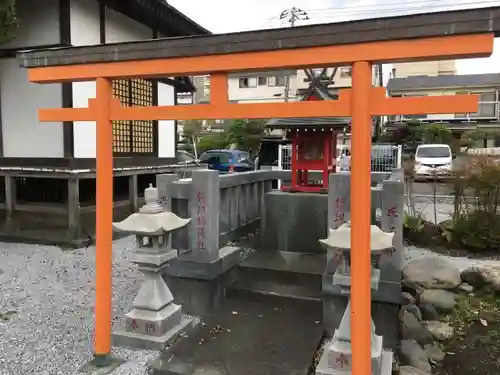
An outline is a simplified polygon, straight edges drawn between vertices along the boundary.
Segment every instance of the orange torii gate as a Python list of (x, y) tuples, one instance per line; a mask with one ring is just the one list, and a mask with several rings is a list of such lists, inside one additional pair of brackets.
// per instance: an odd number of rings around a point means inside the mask
[[(112, 120), (169, 120), (290, 117), (352, 117), (352, 163), (351, 206), (352, 242), (352, 327), (353, 375), (371, 375), (370, 350), (370, 240), (370, 173), (372, 116), (432, 113), (476, 112), (478, 105), (477, 95), (409, 98), (386, 98), (384, 88), (372, 88), (372, 64), (402, 61), (448, 59), (489, 56), (493, 50), (493, 33), (363, 43), (265, 51), (113, 62), (38, 67), (28, 68), (29, 81), (39, 83), (97, 81), (96, 98), (89, 100), (89, 108), (40, 109), (39, 116), (41, 121), (97, 121), (97, 196), (96, 219), (97, 242), (96, 259), (95, 358), (107, 358), (111, 352), (111, 311), (113, 179)], [(352, 64), (352, 89), (342, 90), (338, 101), (241, 104), (230, 103), (228, 96), (228, 74), (234, 72), (346, 65)], [(211, 82), (211, 98), (209, 104), (184, 106), (136, 107), (122, 107), (117, 99), (113, 98), (111, 79), (148, 78), (181, 75), (194, 75), (209, 74)]]

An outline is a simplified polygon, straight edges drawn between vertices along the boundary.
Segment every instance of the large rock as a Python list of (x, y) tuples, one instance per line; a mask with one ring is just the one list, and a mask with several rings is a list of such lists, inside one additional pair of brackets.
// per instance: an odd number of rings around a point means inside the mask
[(414, 260), (407, 264), (403, 269), (403, 279), (406, 284), (415, 284), (427, 289), (454, 289), (463, 282), (461, 281), (460, 271), (449, 262), (442, 258), (430, 256)]
[(426, 372), (414, 367), (410, 366), (401, 366), (399, 369), (399, 375), (430, 375), (430, 372)]
[(427, 321), (422, 323), (432, 335), (436, 339), (440, 341), (452, 339), (454, 333), (454, 329), (449, 324), (437, 321)]
[(439, 319), (439, 314), (435, 307), (431, 304), (420, 304), (419, 307), (422, 317), (423, 320), (430, 321), (435, 321)]
[(491, 286), (492, 289), (497, 292), (500, 292), (500, 266), (482, 265), (479, 266), (473, 266), (466, 269), (461, 273), (461, 279), (465, 282), (471, 285), (476, 288), (483, 288), (486, 286)]
[(401, 312), (406, 311), (410, 312), (411, 313), (420, 321), (423, 319), (422, 314), (418, 306), (414, 305), (405, 305), (401, 307)]
[(402, 340), (400, 346), (400, 357), (402, 364), (414, 367), (423, 371), (430, 374), (432, 370), (429, 361), (429, 359), (423, 348), (414, 340)]
[(412, 312), (406, 310), (402, 310), (400, 316), (401, 332), (401, 336), (403, 340), (413, 340), (422, 345), (424, 345), (433, 342), (433, 338), (431, 334)]
[(448, 312), (454, 309), (456, 305), (456, 294), (452, 292), (444, 290), (434, 290), (430, 289), (424, 291), (420, 296), (420, 302), (423, 304), (430, 304), (434, 306), (438, 311)]
[(424, 345), (424, 349), (431, 362), (439, 362), (443, 361), (446, 355), (442, 349), (435, 343)]

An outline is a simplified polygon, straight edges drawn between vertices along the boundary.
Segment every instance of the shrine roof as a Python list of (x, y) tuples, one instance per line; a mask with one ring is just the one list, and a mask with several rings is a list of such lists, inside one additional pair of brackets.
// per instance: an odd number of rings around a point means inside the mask
[(23, 51), (18, 54), (21, 66), (26, 68), (64, 65), (171, 58), (265, 51), (314, 47), (429, 37), (486, 33), (500, 34), (500, 7), (485, 8), (440, 12), (344, 22), (287, 28), (212, 35), (180, 37), (90, 46), (71, 47)]
[[(350, 118), (336, 117), (311, 117), (307, 118), (275, 118), (268, 121), (265, 125), (266, 128), (273, 129), (283, 129), (306, 128), (330, 128), (341, 129), (347, 126), (350, 122)], [(338, 97), (336, 93), (330, 92), (329, 88), (321, 84), (311, 86), (307, 89), (308, 91), (300, 101), (305, 101), (314, 95), (320, 100), (336, 100)]]
[(348, 125), (350, 121), (350, 118), (328, 117), (317, 117), (313, 118), (284, 118), (272, 119), (267, 122), (265, 128), (278, 129), (310, 128), (318, 129), (319, 128), (329, 128), (342, 129)]

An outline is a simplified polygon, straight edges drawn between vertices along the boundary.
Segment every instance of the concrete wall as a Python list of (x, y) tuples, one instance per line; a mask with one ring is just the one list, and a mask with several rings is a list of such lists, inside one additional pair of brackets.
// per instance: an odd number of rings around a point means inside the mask
[[(63, 131), (61, 123), (39, 123), (38, 118), (38, 108), (45, 107), (61, 107), (62, 101), (61, 86), (57, 84), (47, 85), (39, 85), (31, 84), (27, 78), (27, 71), (20, 68), (15, 58), (5, 58), (0, 60), (0, 96), (2, 123), (2, 137), (4, 157), (37, 157), (54, 158), (63, 157)], [(20, 23), (13, 40), (1, 46), (6, 49), (15, 48), (31, 48), (37, 46), (58, 44), (60, 40), (59, 25), (59, 2), (52, 0), (41, 0), (36, 2), (36, 7), (32, 2), (25, 0), (18, 0), (16, 5)]]

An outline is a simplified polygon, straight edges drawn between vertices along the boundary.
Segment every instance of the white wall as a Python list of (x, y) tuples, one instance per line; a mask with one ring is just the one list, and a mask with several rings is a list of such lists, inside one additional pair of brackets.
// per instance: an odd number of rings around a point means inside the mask
[(15, 38), (8, 43), (2, 45), (2, 48), (8, 49), (12, 48), (37, 46), (44, 45), (51, 45), (60, 43), (59, 20), (59, 1), (53, 0), (38, 0), (35, 2), (28, 0), (16, 0), (16, 10), (20, 23), (19, 27), (15, 32)]
[[(97, 1), (81, 0), (71, 0), (71, 41), (74, 46), (93, 45), (100, 43), (100, 33), (99, 6)], [(148, 39), (152, 39), (152, 32), (149, 28), (130, 19), (108, 8), (106, 10), (106, 23), (105, 30), (107, 43), (123, 42)], [(95, 122), (74, 122), (74, 154), (75, 158), (94, 158), (96, 155), (96, 131)], [(80, 82), (78, 83), (73, 83), (73, 107), (76, 108), (88, 107), (88, 102), (89, 98), (95, 98), (96, 82)]]
[(39, 123), (38, 118), (38, 108), (60, 108), (62, 104), (62, 94), (60, 84), (34, 84), (29, 82), (27, 76), (27, 70), (19, 68), (18, 61), (14, 58), (0, 59), (0, 96), (3, 138), (3, 151), (5, 157), (24, 157), (28, 158), (37, 157), (55, 158), (64, 157), (63, 130), (61, 123)]
[(153, 31), (149, 28), (111, 9), (107, 8), (106, 11), (106, 25), (105, 29), (106, 39), (106, 43), (114, 43), (130, 41), (135, 41), (148, 39), (152, 39)]
[[(175, 121), (170, 120), (166, 121), (158, 121), (158, 157), (163, 158), (171, 158), (175, 157), (176, 146), (175, 129), (176, 124)], [(167, 105), (174, 105), (175, 102), (174, 97), (174, 87), (159, 82), (158, 87), (158, 106)]]
[[(97, 1), (79, 0), (71, 0), (71, 11), (70, 15), (71, 27), (71, 41), (74, 46), (94, 45), (100, 43), (100, 31), (99, 6)], [(96, 154), (96, 131), (95, 122), (74, 122), (74, 158), (94, 158)], [(87, 108), (89, 98), (95, 98), (96, 87), (95, 82), (79, 82), (73, 84), (73, 108)]]

